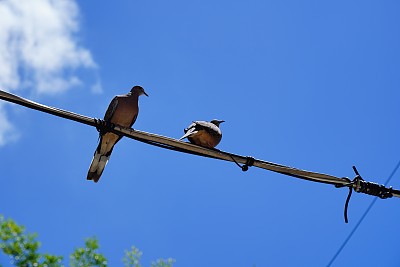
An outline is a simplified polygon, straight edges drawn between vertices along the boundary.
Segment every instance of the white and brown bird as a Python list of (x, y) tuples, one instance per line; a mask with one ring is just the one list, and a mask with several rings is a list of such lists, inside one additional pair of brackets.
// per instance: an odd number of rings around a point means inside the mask
[(209, 148), (213, 148), (218, 145), (222, 138), (222, 133), (219, 126), (224, 120), (217, 120), (215, 119), (209, 122), (203, 121), (195, 121), (191, 124), (184, 130), (184, 134), (179, 140), (186, 138), (192, 143), (201, 146)]
[[(147, 94), (141, 86), (134, 86), (128, 94), (115, 96), (109, 105), (104, 117), (104, 121), (108, 124), (113, 124), (127, 128), (132, 126), (135, 122), (139, 112), (138, 101), (139, 96), (144, 94), (144, 95), (148, 96)], [(110, 132), (106, 132), (100, 131), (99, 139), (99, 143), (93, 157), (87, 176), (87, 180), (92, 180), (97, 183), (107, 163), (115, 145), (123, 136)]]

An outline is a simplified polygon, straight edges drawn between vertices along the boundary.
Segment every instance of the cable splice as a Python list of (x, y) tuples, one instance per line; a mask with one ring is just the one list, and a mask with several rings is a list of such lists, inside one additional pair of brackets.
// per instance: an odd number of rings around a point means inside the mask
[(348, 223), (348, 215), (347, 217), (348, 206), (353, 190), (358, 193), (364, 193), (370, 195), (376, 196), (382, 199), (385, 199), (393, 197), (393, 191), (392, 187), (386, 188), (385, 185), (381, 185), (376, 183), (370, 182), (365, 181), (360, 175), (358, 171), (354, 165), (353, 169), (356, 175), (356, 177), (351, 181), (347, 178), (342, 178), (350, 181), (346, 184), (334, 185), (338, 188), (345, 187), (349, 187), (349, 192), (345, 202), (344, 213), (345, 223)]
[(359, 185), (354, 189), (356, 192), (363, 193), (370, 195), (376, 196), (382, 199), (391, 198), (393, 195), (392, 191), (392, 187), (387, 188), (383, 185), (371, 182), (367, 182), (363, 180), (361, 180), (360, 182), (359, 180)]

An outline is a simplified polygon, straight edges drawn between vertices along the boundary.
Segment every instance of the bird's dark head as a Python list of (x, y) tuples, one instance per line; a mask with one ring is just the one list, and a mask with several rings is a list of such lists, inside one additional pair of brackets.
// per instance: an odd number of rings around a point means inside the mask
[(219, 127), (220, 124), (226, 121), (222, 120), (212, 119), (214, 120), (209, 121), (212, 123), (218, 127)]
[(149, 96), (148, 95), (144, 90), (143, 87), (137, 85), (133, 87), (132, 86), (131, 92), (130, 90), (131, 94), (137, 94), (138, 96), (143, 95)]

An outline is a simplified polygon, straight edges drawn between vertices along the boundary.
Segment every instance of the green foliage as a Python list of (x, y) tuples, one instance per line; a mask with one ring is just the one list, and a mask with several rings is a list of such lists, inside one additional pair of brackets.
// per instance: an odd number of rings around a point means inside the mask
[(130, 251), (125, 250), (125, 257), (123, 258), (124, 266), (127, 267), (141, 267), (140, 263), (140, 259), (142, 255), (142, 252), (138, 249), (135, 247), (133, 245)]
[(173, 262), (174, 264), (175, 260), (171, 258), (170, 258), (166, 260), (164, 259), (160, 259), (155, 262), (153, 262), (151, 263), (151, 267), (173, 267)]
[[(0, 215), (0, 248), (2, 252), (10, 257), (13, 265), (20, 267), (64, 267), (62, 256), (57, 256), (49, 254), (42, 254), (38, 252), (41, 243), (36, 240), (37, 234), (25, 233), (25, 228), (19, 225), (11, 219), (4, 219), (4, 217)], [(99, 245), (97, 239), (93, 238), (88, 238), (85, 242), (85, 246), (74, 250), (74, 251), (70, 256), (70, 267), (96, 267), (107, 267), (107, 260), (103, 254), (99, 253)], [(125, 267), (141, 267), (140, 260), (142, 253), (140, 250), (133, 246), (130, 251), (126, 251), (123, 260)], [(168, 258), (170, 259), (160, 259), (151, 263), (151, 267), (173, 267), (174, 259)]]
[[(141, 257), (143, 253), (138, 249), (135, 247), (133, 245), (130, 251), (125, 251), (125, 256), (123, 260), (125, 267), (141, 267), (140, 260)], [(157, 259), (159, 260), (151, 262), (151, 267), (173, 267), (173, 262), (174, 264), (175, 260), (171, 258), (167, 259)]]
[(85, 247), (80, 248), (76, 249), (75, 250), (71, 255), (70, 258), (70, 267), (92, 266), (106, 267), (107, 265), (107, 260), (104, 256), (103, 254), (98, 253), (98, 247), (99, 249), (98, 241), (94, 238), (88, 238), (85, 242)]
[(0, 248), (4, 253), (12, 258), (12, 261), (15, 266), (28, 267), (32, 266), (37, 267), (55, 267), (61, 266), (62, 257), (46, 254), (40, 255), (38, 251), (40, 244), (36, 239), (37, 235), (29, 233), (25, 235), (25, 227), (17, 225), (12, 219), (5, 220), (3, 216), (0, 216)]

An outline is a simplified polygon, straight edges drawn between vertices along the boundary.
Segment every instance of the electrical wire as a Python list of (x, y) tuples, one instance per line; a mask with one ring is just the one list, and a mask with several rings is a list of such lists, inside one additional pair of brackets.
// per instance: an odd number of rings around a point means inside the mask
[[(370, 204), (353, 229), (349, 234), (340, 247), (327, 265), (327, 267), (330, 267), (339, 255), (346, 245), (353, 235), (365, 218), (375, 203), (378, 198), (379, 197), (375, 197)], [(389, 176), (385, 183), (386, 184), (388, 184), (392, 178), (399, 168), (400, 166), (400, 159), (396, 166), (392, 172)]]

